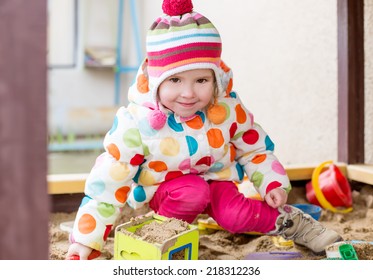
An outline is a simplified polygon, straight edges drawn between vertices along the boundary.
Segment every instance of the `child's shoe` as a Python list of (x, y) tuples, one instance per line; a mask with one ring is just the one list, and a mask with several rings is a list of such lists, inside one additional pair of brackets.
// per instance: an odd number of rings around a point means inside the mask
[(289, 205), (284, 205), (286, 206), (278, 208), (280, 213), (276, 222), (276, 230), (271, 233), (279, 235), (288, 240), (291, 239), (298, 245), (302, 245), (308, 248), (318, 255), (325, 254), (325, 248), (331, 244), (343, 240), (339, 234), (332, 230), (326, 228), (319, 222), (314, 219), (309, 215), (303, 212), (299, 209)]

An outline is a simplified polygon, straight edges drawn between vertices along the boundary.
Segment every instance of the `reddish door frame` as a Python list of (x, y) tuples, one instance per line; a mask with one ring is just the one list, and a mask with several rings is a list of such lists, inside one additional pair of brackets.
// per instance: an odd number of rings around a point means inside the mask
[(47, 26), (47, 1), (43, 0), (26, 1), (22, 0), (0, 0), (0, 227), (1, 231), (0, 246), (0, 259), (16, 260), (49, 259), (48, 225), (50, 210), (46, 179), (47, 171), (47, 72), (46, 51), (47, 42), (46, 38)]

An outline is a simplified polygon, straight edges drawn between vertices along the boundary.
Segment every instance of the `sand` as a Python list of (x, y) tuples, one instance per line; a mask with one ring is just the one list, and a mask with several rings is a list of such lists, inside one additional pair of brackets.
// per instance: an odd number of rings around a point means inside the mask
[(169, 218), (162, 222), (153, 221), (137, 229), (134, 233), (139, 239), (146, 241), (150, 243), (159, 243), (161, 244), (171, 238), (175, 236), (188, 230), (188, 223), (174, 218)]
[[(262, 235), (244, 234), (232, 234), (223, 230), (214, 230), (210, 229), (207, 231), (201, 231), (200, 235), (199, 250), (199, 259), (204, 260), (243, 260), (250, 254), (258, 252), (276, 252), (280, 251), (295, 252), (300, 252), (302, 256), (300, 259), (313, 260), (318, 260), (326, 257), (324, 256), (315, 256), (310, 251), (303, 247), (294, 244), (284, 247), (279, 246), (274, 237)], [(363, 185), (358, 188), (360, 189), (352, 191), (353, 203), (353, 211), (346, 214), (340, 214), (331, 212), (327, 210), (323, 210), (319, 221), (327, 227), (335, 230), (341, 234), (344, 240), (373, 242), (373, 186), (367, 185)], [(69, 245), (68, 238), (69, 233), (61, 229), (60, 225), (64, 222), (68, 222), (74, 219), (76, 212), (70, 213), (52, 213), (50, 219), (50, 260), (60, 260), (64, 259)], [(149, 212), (149, 209), (145, 208), (135, 211), (126, 206), (117, 221), (116, 225), (127, 222), (132, 218)], [(301, 187), (296, 187), (290, 192), (288, 203), (308, 203), (305, 197), (305, 188)], [(113, 248), (114, 232), (111, 233), (99, 259), (104, 260), (108, 260), (113, 259), (114, 250)], [(372, 259), (373, 250), (371, 246), (356, 245), (355, 249), (359, 256), (359, 259)], [(199, 218), (206, 218), (204, 215)]]

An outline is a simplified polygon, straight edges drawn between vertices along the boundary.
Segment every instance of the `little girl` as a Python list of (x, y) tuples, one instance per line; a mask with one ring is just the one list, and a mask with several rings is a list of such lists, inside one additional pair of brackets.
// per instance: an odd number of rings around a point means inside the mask
[[(245, 108), (236, 92), (232, 90), (233, 82), (231, 69), (221, 61), (221, 38), (216, 28), (206, 17), (194, 11), (190, 0), (165, 0), (163, 4), (164, 15), (156, 19), (147, 35), (147, 57), (138, 71), (136, 82), (129, 89), (129, 105), (118, 110), (112, 127), (104, 139), (105, 152), (99, 156), (86, 182), (85, 195), (77, 213), (67, 258), (76, 255), (85, 260), (92, 252), (101, 251), (121, 208), (127, 203), (136, 209), (148, 203), (151, 209), (162, 216), (178, 218), (192, 223), (199, 214), (208, 214), (223, 228), (233, 233), (240, 233), (253, 231), (273, 235), (280, 235), (308, 248), (317, 254), (323, 254), (326, 246), (342, 239), (340, 235), (326, 228), (308, 215), (286, 203), (291, 186), (283, 166), (273, 154), (274, 144), (262, 128), (254, 122), (253, 115)], [(246, 174), (264, 200), (253, 200), (240, 193), (235, 183), (242, 182)]]

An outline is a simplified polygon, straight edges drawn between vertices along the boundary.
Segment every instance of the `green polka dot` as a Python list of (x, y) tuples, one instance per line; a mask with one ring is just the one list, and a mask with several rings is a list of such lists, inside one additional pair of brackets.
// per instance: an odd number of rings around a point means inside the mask
[(286, 193), (289, 193), (291, 191), (292, 187), (290, 184), (287, 188), (285, 188)]
[(262, 183), (264, 176), (262, 173), (258, 172), (254, 172), (252, 175), (251, 180), (254, 185), (254, 186), (259, 187)]
[(98, 208), (97, 209), (99, 214), (104, 217), (107, 218), (111, 216), (115, 213), (115, 209), (113, 205), (111, 204), (101, 202), (101, 203), (98, 204)]
[(138, 147), (142, 145), (141, 138), (139, 130), (135, 128), (131, 128), (126, 131), (123, 136), (123, 141), (126, 146), (130, 148)]
[(244, 132), (242, 131), (238, 133), (231, 139), (234, 140), (238, 140), (236, 139), (241, 138)]
[(143, 150), (144, 156), (148, 156), (150, 154), (149, 147), (143, 143)]

